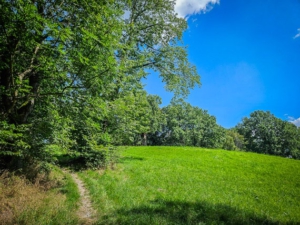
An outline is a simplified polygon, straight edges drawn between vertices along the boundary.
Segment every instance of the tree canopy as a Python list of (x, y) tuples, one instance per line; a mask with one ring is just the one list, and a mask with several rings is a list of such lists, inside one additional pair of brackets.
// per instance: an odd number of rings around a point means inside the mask
[[(186, 48), (179, 43), (187, 26), (186, 21), (177, 17), (174, 11), (174, 1), (169, 0), (95, 1), (78, 1), (68, 0), (64, 1), (24, 0), (13, 1), (0, 0), (0, 85), (1, 155), (17, 155), (21, 157), (43, 152), (51, 145), (58, 145), (66, 149), (91, 149), (100, 144), (115, 143), (121, 142), (112, 139), (117, 132), (112, 124), (122, 124), (122, 121), (136, 119), (131, 124), (139, 134), (150, 132), (156, 125), (155, 119), (151, 121), (142, 118), (140, 123), (136, 125), (137, 117), (151, 112), (144, 108), (149, 105), (146, 95), (143, 91), (141, 79), (147, 76), (150, 69), (159, 72), (162, 81), (166, 83), (166, 89), (174, 92), (176, 96), (186, 96), (189, 89), (200, 84), (200, 79), (194, 66), (188, 62)], [(149, 97), (153, 109), (155, 100)], [(125, 134), (129, 127), (122, 129)]]
[(289, 122), (281, 120), (277, 118), (272, 114), (268, 111), (255, 111), (251, 113), (249, 118), (244, 118), (241, 123), (236, 126), (237, 131), (244, 136), (246, 143), (246, 150), (260, 153), (276, 155), (284, 156), (288, 157), (299, 158), (300, 148), (300, 129), (293, 124)]
[(163, 130), (157, 134), (160, 138), (162, 142), (161, 145), (173, 145), (194, 146), (198, 146), (212, 148), (222, 148), (225, 135), (225, 129), (218, 125), (217, 125), (215, 117), (208, 114), (208, 112), (197, 107), (192, 106), (181, 99), (172, 101), (170, 105), (162, 109), (165, 114), (167, 123), (163, 126)]
[[(0, 165), (29, 163), (35, 160), (52, 161), (51, 153), (56, 150), (93, 158), (95, 152), (111, 145), (163, 144), (168, 145), (189, 145), (213, 148), (240, 149), (244, 148), (244, 136), (247, 143), (246, 148), (258, 152), (296, 157), (299, 149), (299, 130), (289, 123), (280, 121), (267, 113), (256, 112), (238, 126), (235, 131), (227, 131), (216, 123), (216, 118), (210, 115), (204, 110), (194, 107), (180, 99), (188, 95), (190, 89), (200, 85), (200, 78), (195, 67), (188, 61), (187, 50), (182, 41), (182, 35), (187, 26), (186, 20), (178, 17), (174, 10), (174, 0), (111, 0), (101, 1), (91, 0), (87, 1), (71, 0), (0, 0), (0, 161)], [(142, 79), (147, 77), (152, 70), (158, 73), (167, 90), (174, 92), (174, 98), (170, 105), (161, 109), (161, 97), (147, 94), (143, 87)]]

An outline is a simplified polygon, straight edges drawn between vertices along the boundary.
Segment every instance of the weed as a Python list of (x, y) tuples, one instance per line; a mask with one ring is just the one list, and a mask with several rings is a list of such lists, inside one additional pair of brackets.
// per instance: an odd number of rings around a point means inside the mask
[(60, 192), (60, 188), (61, 188), (71, 181), (64, 181), (65, 179), (62, 174), (57, 171), (53, 171), (50, 176), (57, 179), (45, 179), (42, 174), (36, 178), (34, 183), (22, 176), (17, 176), (8, 172), (3, 172), (0, 177), (0, 225), (19, 224), (37, 224), (41, 225), (46, 224), (77, 224), (77, 219), (74, 212), (75, 208), (75, 204), (71, 204), (69, 199), (66, 199), (66, 195)]

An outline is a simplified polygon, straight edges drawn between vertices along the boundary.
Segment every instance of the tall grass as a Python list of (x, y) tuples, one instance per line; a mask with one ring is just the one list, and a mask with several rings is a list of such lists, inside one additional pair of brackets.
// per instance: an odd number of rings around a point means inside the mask
[(0, 225), (19, 224), (37, 225), (64, 224), (78, 224), (75, 211), (77, 207), (77, 203), (79, 196), (76, 185), (68, 175), (66, 176), (59, 170), (55, 169), (50, 175), (50, 179), (45, 179), (41, 176), (33, 183), (23, 177), (17, 176), (7, 172), (2, 173), (0, 177)]
[(250, 224), (300, 224), (300, 161), (271, 156), (249, 153), (181, 147), (131, 147), (124, 152), (121, 161), (116, 169), (105, 171), (101, 174), (96, 171), (88, 171), (79, 173), (86, 183), (92, 196), (92, 200), (100, 216), (99, 224)]

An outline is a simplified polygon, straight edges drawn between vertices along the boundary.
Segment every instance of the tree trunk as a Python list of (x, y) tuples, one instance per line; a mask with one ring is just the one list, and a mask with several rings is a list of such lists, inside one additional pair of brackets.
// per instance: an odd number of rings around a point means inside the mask
[(147, 133), (143, 133), (142, 136), (142, 144), (143, 146), (147, 146)]

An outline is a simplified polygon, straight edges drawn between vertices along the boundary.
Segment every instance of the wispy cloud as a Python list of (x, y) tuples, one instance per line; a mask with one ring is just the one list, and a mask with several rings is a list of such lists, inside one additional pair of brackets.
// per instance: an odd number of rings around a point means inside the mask
[(219, 0), (176, 0), (175, 9), (175, 10), (180, 18), (186, 18), (190, 16), (190, 15), (197, 14), (202, 12), (206, 12), (212, 9), (213, 5), (218, 3), (221, 1)]
[(299, 37), (300, 37), (300, 28), (297, 29), (298, 33), (293, 37), (295, 39)]
[(297, 119), (296, 119), (293, 117), (288, 117), (289, 121), (290, 122), (297, 126), (298, 127), (300, 127), (300, 117)]

